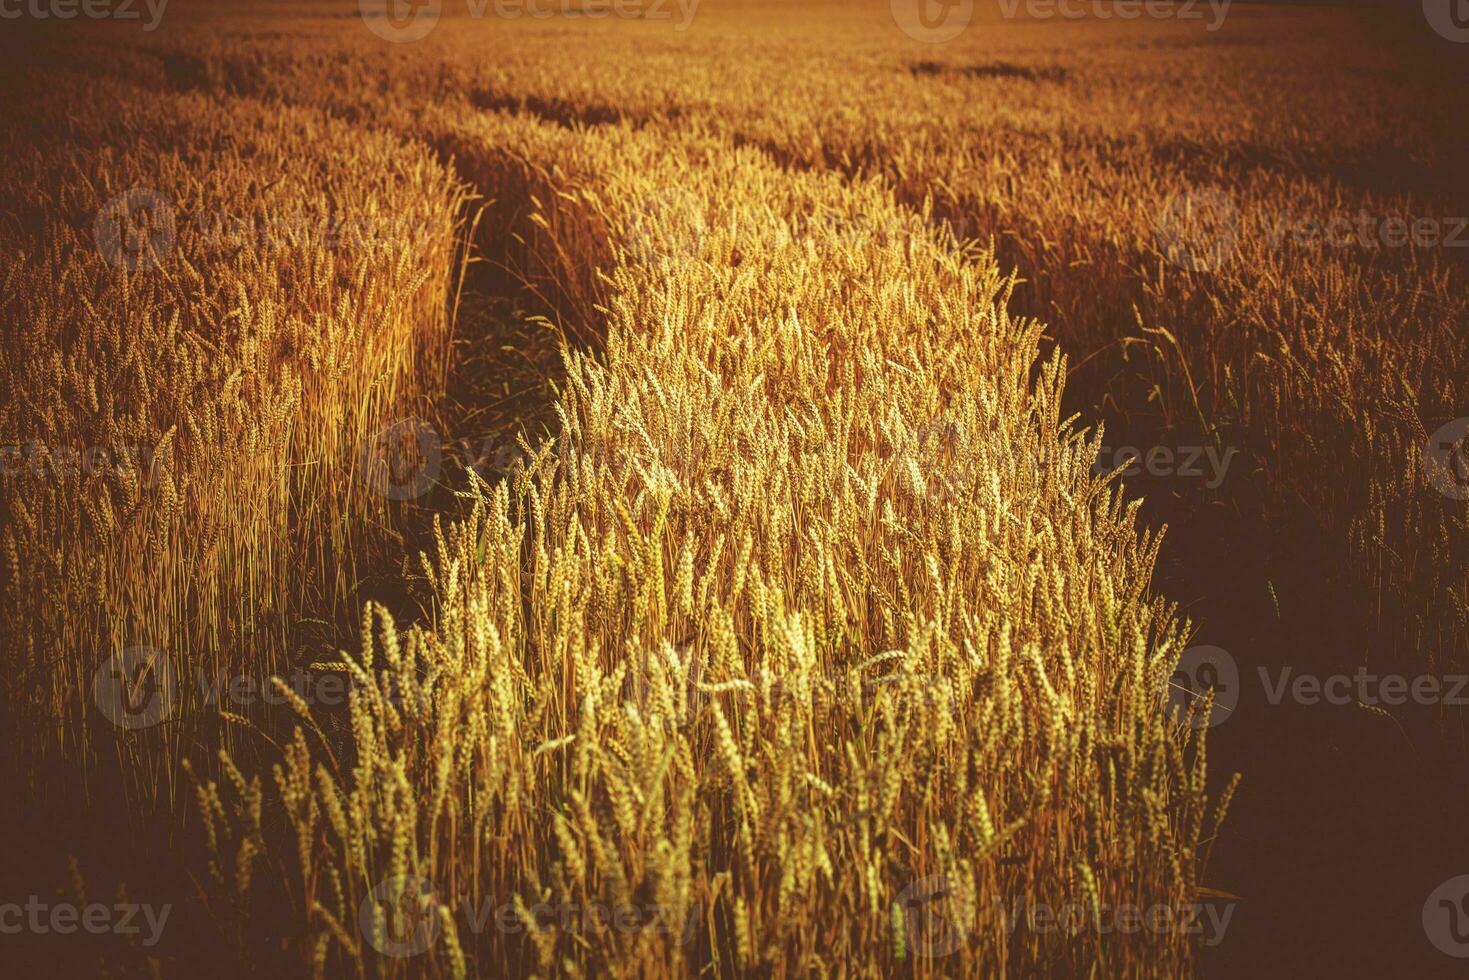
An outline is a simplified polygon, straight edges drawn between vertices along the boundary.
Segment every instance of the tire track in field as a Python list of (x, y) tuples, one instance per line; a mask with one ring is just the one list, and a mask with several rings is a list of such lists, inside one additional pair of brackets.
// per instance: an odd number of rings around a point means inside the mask
[[(1469, 809), (1443, 776), (1460, 764), (1450, 749), (1432, 743), (1432, 722), (1417, 718), (1412, 742), (1389, 722), (1363, 711), (1266, 702), (1261, 672), (1289, 665), (1297, 674), (1324, 676), (1355, 670), (1347, 652), (1371, 631), (1372, 597), (1333, 571), (1351, 566), (1343, 542), (1319, 529), (1309, 512), (1283, 507), (1257, 473), (1238, 473), (1222, 495), (1144, 474), (1128, 486), (1144, 497), (1144, 521), (1170, 530), (1153, 579), (1158, 592), (1182, 603), (1197, 627), (1196, 642), (1231, 650), (1242, 668), (1243, 695), (1237, 719), (1210, 735), (1211, 785), (1220, 786), (1234, 770), (1246, 776), (1205, 881), (1244, 898), (1229, 941), (1207, 953), (1200, 966), (1205, 973), (1229, 976), (1287, 968), (1383, 974), (1405, 963), (1418, 963), (1428, 976), (1443, 968), (1417, 922), (1425, 881), (1438, 881), (1454, 863), (1457, 815)], [(1122, 361), (1103, 356), (1073, 372), (1068, 388), (1071, 409), (1107, 422), (1108, 445), (1165, 446), (1208, 442), (1208, 434), (1169, 424), (1152, 409), (1151, 390)], [(1039, 230), (989, 208), (950, 200), (935, 206), (935, 218), (966, 236), (1007, 241), (1022, 241)], [(875, 151), (856, 160), (806, 160), (766, 141), (735, 135), (734, 144), (759, 146), (776, 164), (794, 170), (831, 169), (850, 179), (883, 168)], [(1065, 323), (1050, 306), (1046, 281), (1064, 270), (1044, 270), (1044, 275), (1017, 290), (1011, 307), (1048, 325), (1064, 348)], [(1106, 296), (1108, 320), (1125, 336), (1143, 296), (1141, 283), (1124, 274), (1132, 288)], [(915, 212), (924, 208), (923, 190), (892, 183), (895, 199)], [(1146, 264), (1141, 252), (1110, 258), (1121, 271)], [(1025, 267), (1018, 254), (1001, 267)], [(1090, 243), (1105, 254), (1107, 242)]]

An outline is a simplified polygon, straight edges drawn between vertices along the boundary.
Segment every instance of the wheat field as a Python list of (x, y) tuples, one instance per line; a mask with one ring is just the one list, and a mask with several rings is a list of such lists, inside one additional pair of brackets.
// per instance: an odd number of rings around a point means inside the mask
[(1425, 10), (1215, 3), (1130, 16), (1122, 3), (923, 3), (684, 0), (657, 3), (212, 2), (68, 19), (41, 3), (5, 23), (0, 348), (0, 644), (9, 856), (0, 872), (0, 962), (70, 975), (296, 977), (1450, 975), (1469, 953), (1467, 734), (1457, 685), (1469, 668), (1469, 218), (1465, 50)]

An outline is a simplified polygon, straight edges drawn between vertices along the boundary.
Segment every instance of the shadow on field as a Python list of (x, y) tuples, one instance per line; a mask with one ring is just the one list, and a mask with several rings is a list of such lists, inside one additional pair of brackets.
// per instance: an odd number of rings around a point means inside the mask
[[(1353, 559), (1303, 511), (1284, 518), (1275, 500), (1267, 522), (1246, 446), (1221, 493), (1178, 487), (1178, 478), (1143, 476), (1127, 481), (1130, 493), (1144, 496), (1143, 523), (1170, 528), (1154, 575), (1157, 590), (1180, 603), (1196, 625), (1194, 644), (1223, 647), (1238, 665), (1237, 705), (1217, 713), (1208, 740), (1211, 784), (1216, 792), (1235, 770), (1244, 774), (1220, 840), (1215, 841), (1203, 883), (1242, 898), (1225, 940), (1203, 955), (1205, 977), (1298, 974), (1314, 976), (1446, 976), (1455, 964), (1426, 942), (1420, 915), (1424, 901), (1441, 881), (1469, 870), (1469, 849), (1460, 832), (1469, 804), (1460, 758), (1438, 730), (1438, 708), (1397, 706), (1388, 714), (1357, 704), (1302, 703), (1280, 685), (1301, 676), (1351, 675), (1365, 661), (1381, 674), (1392, 671), (1366, 649), (1376, 634), (1376, 599), (1344, 574)], [(1108, 442), (1117, 445), (1178, 445), (1180, 436), (1119, 420), (1108, 426)], [(1071, 390), (1075, 408), (1099, 409), (1079, 385)]]
[[(1449, 976), (1461, 966), (1428, 943), (1421, 918), (1425, 900), (1443, 880), (1469, 871), (1469, 844), (1460, 832), (1469, 814), (1469, 786), (1461, 777), (1465, 760), (1443, 732), (1444, 708), (1407, 704), (1385, 709), (1293, 697), (1288, 685), (1297, 678), (1353, 675), (1362, 663), (1378, 674), (1426, 670), (1392, 632), (1394, 599), (1367, 588), (1342, 535), (1320, 525), (1306, 501), (1289, 501), (1269, 474), (1268, 446), (1251, 446), (1247, 430), (1203, 433), (1197, 420), (1161, 413), (1149, 370), (1121, 346), (1098, 349), (1073, 341), (1037, 283), (1017, 289), (1012, 309), (1050, 324), (1057, 343), (1074, 354), (1065, 410), (1104, 422), (1108, 447), (1216, 447), (1220, 456), (1237, 451), (1217, 488), (1172, 473), (1126, 477), (1128, 495), (1143, 497), (1142, 524), (1169, 528), (1154, 577), (1155, 590), (1180, 604), (1196, 627), (1193, 644), (1223, 647), (1238, 665), (1237, 706), (1217, 713), (1208, 738), (1211, 793), (1216, 794), (1236, 770), (1244, 777), (1201, 881), (1241, 899), (1223, 942), (1202, 952), (1204, 976)], [(1116, 337), (1136, 332), (1132, 309), (1119, 301), (1111, 311)]]

